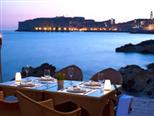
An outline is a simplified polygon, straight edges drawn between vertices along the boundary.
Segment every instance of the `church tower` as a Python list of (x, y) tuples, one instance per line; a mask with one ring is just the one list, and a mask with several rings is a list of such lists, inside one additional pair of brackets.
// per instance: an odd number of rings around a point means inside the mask
[(153, 11), (151, 11), (150, 14), (150, 19), (153, 19)]

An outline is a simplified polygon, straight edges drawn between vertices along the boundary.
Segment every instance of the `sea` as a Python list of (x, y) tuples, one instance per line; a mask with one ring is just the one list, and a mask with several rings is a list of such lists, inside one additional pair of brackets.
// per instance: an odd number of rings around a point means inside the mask
[(28, 65), (33, 67), (37, 67), (44, 63), (48, 63), (54, 65), (57, 71), (69, 65), (74, 64), (78, 66), (82, 69), (84, 78), (85, 81), (89, 80), (95, 73), (104, 69), (111, 67), (117, 69), (117, 70), (128, 65), (135, 64), (145, 68), (147, 64), (154, 62), (154, 54), (127, 53), (116, 53), (114, 49), (125, 44), (131, 43), (136, 44), (142, 41), (147, 40), (154, 39), (154, 34), (132, 34), (128, 33), (106, 32), (26, 32), (6, 31), (2, 31), (2, 36), (3, 42), (1, 51), (2, 73), (2, 77), (3, 81), (9, 81), (14, 77), (15, 73), (21, 71), (21, 67)]

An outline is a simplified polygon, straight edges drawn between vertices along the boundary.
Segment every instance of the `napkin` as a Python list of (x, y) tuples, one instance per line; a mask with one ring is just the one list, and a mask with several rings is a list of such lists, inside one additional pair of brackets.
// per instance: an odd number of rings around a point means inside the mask
[(85, 82), (84, 85), (87, 86), (100, 86), (102, 85), (98, 82), (93, 81), (91, 82)]
[(47, 77), (42, 77), (41, 76), (40, 81), (55, 81), (56, 79), (52, 77), (46, 78)]
[(70, 86), (69, 88), (65, 89), (58, 90), (58, 92), (61, 92), (74, 94), (83, 95), (87, 95), (96, 91), (97, 90), (87, 89), (83, 89), (83, 88), (80, 90), (72, 90)]
[(78, 93), (82, 93), (86, 92), (86, 90), (78, 87), (71, 87), (67, 89), (67, 92)]
[(36, 85), (32, 83), (26, 83), (18, 85), (18, 87), (34, 87)]

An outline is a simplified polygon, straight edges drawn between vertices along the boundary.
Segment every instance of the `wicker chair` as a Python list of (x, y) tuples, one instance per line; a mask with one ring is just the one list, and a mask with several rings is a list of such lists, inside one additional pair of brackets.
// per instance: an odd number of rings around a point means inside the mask
[(4, 100), (0, 100), (0, 116), (20, 116), (20, 110), (18, 104), (18, 102), (14, 102), (14, 103), (7, 102)]
[(15, 95), (17, 88), (18, 87), (4, 85), (0, 85), (1, 89), (3, 92), (4, 98), (6, 98), (8, 96), (15, 96)]
[(83, 80), (83, 75), (82, 71), (78, 66), (74, 65), (69, 65), (71, 66), (68, 66), (62, 69), (55, 73), (58, 74), (56, 73), (61, 73), (65, 75), (65, 80), (70, 80), (68, 73), (68, 71), (71, 67), (73, 70), (73, 75), (72, 80), (81, 81)]
[(3, 92), (4, 98), (4, 99), (9, 98), (11, 99), (8, 99), (12, 101), (11, 97), (12, 98), (14, 98), (9, 96), (16, 96), (16, 92), (17, 90), (23, 93), (27, 96), (31, 98), (32, 99), (36, 100), (37, 101), (42, 101), (43, 99), (43, 92), (38, 90), (37, 91), (32, 89), (29, 89), (20, 87), (8, 86), (2, 85), (0, 86)]
[(18, 91), (17, 92), (17, 96), (19, 101), (19, 105), (20, 107), (22, 116), (27, 116), (27, 114), (28, 113), (29, 113), (28, 115), (31, 116), (80, 116), (80, 110), (82, 110), (78, 107), (73, 107), (73, 110), (69, 111), (59, 111), (54, 109), (53, 103), (52, 99), (46, 100), (48, 101), (38, 102), (26, 96), (22, 93)]
[(0, 116), (20, 116), (21, 115), (20, 112), (19, 106), (17, 101), (14, 102), (13, 100), (13, 102), (5, 100), (4, 97), (2, 89), (1, 88), (0, 95)]
[(103, 73), (103, 74), (101, 78), (102, 80), (106, 79), (110, 79), (112, 83), (117, 84), (122, 84), (123, 80), (121, 74), (119, 72), (112, 68), (108, 68), (106, 69), (101, 71), (96, 73), (96, 74), (92, 76), (91, 80), (98, 81), (98, 75), (99, 73)]
[[(43, 96), (43, 91), (30, 89), (23, 88), (19, 88), (18, 91), (19, 91), (28, 97), (36, 101), (40, 101), (44, 100), (44, 96), (43, 98), (44, 94)], [(16, 94), (17, 94), (17, 93), (16, 92)]]

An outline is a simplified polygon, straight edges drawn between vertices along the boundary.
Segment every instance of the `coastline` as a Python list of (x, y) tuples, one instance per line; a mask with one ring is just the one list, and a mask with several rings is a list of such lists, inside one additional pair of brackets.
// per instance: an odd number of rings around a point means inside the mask
[(26, 32), (4, 31), (2, 32), (3, 36), (2, 57), (2, 64), (3, 76), (5, 76), (5, 81), (10, 80), (14, 76), (15, 72), (19, 71), (22, 66), (31, 65), (35, 67), (43, 63), (43, 62), (47, 62), (55, 65), (59, 69), (66, 66), (70, 64), (75, 64), (82, 68), (84, 75), (85, 80), (89, 80), (90, 77), (96, 72), (100, 70), (104, 69), (108, 67), (112, 67), (118, 70), (121, 66), (125, 66), (128, 64), (136, 64), (140, 66), (145, 68), (145, 65), (149, 63), (154, 62), (153, 58), (154, 56), (150, 54), (150, 55), (139, 54), (135, 53), (127, 53), (129, 54), (121, 53), (115, 53), (115, 48), (129, 42), (136, 43), (146, 40), (150, 38), (154, 38), (152, 34), (142, 35), (144, 34), (133, 34), (120, 32), (116, 33), (112, 32), (90, 32), (86, 33), (82, 32), (56, 32), (48, 33), (40, 32), (36, 33), (30, 32)]
[(99, 22), (92, 19), (86, 19), (83, 17), (67, 17), (62, 16), (62, 17), (44, 18), (38, 18), (21, 21), (18, 23), (18, 27), (17, 31), (23, 31), (42, 32), (120, 32), (139, 33), (146, 33), (144, 34), (152, 33), (153, 35), (154, 31), (154, 20), (153, 18), (147, 19), (138, 19), (130, 20), (126, 22), (119, 23), (115, 23), (115, 19), (112, 18), (108, 20), (103, 21), (99, 21)]

